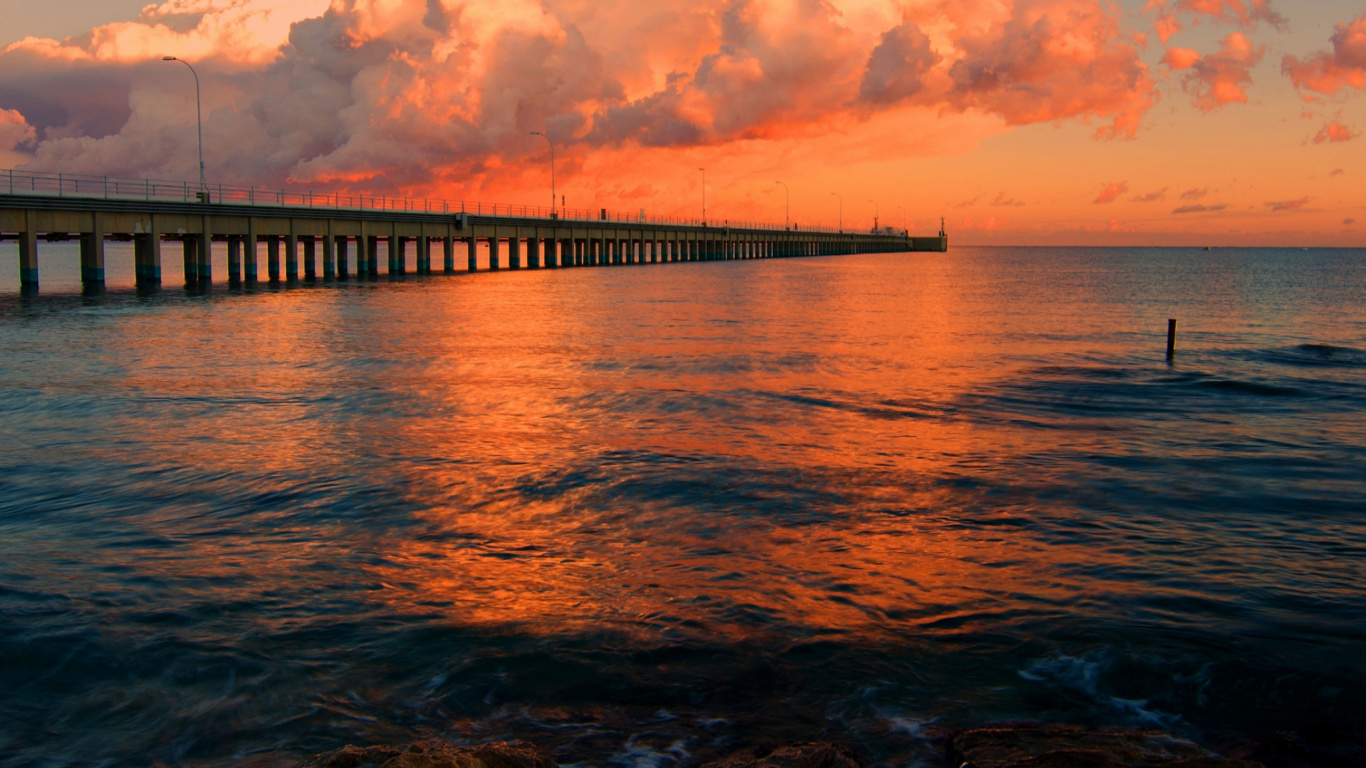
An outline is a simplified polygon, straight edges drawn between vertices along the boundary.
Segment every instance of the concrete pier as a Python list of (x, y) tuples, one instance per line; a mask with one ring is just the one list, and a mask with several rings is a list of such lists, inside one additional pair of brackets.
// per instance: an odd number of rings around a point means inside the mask
[[(925, 237), (623, 222), (320, 207), (128, 200), (15, 194), (0, 196), (0, 239), (18, 240), (20, 284), (27, 291), (36, 290), (39, 282), (39, 250), (45, 240), (79, 238), (82, 284), (94, 290), (105, 284), (105, 238), (133, 239), (136, 284), (150, 288), (162, 283), (161, 251), (164, 240), (180, 241), (186, 286), (211, 286), (214, 242), (226, 243), (228, 285), (253, 285), (259, 280), (258, 247), (264, 239), (269, 281), (296, 281), (302, 278), (318, 279), (318, 243), (321, 247), (323, 280), (377, 277), (380, 273), (379, 246), (385, 242), (389, 273), (397, 277), (410, 271), (407, 256), (411, 246), (417, 253), (411, 270), (420, 275), (431, 275), (433, 240), (441, 241), (442, 272), (455, 274), (457, 243), (465, 247), (465, 271), (478, 272), (481, 243), (487, 245), (489, 270), (654, 264), (866, 253), (947, 250), (947, 236)], [(354, 272), (349, 261), (352, 243), (356, 244)]]

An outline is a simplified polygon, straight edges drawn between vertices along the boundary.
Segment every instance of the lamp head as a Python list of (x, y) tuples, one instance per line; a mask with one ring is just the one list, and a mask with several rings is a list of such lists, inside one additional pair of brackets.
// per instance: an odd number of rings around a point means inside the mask
[(531, 131), (529, 135), (544, 135), (540, 133), (542, 132), (537, 131)]
[(168, 56), (163, 56), (163, 61), (174, 61), (179, 60), (176, 58), (178, 57), (166, 55)]

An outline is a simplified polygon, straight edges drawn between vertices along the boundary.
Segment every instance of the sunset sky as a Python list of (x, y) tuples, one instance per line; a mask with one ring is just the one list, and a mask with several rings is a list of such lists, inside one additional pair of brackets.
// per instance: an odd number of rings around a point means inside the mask
[(835, 225), (841, 194), (845, 228), (868, 228), (878, 207), (883, 223), (929, 234), (945, 216), (954, 243), (1366, 245), (1366, 7), (1358, 0), (1122, 0), (981, 0), (918, 2), (883, 0), (176, 0), (146, 5), (136, 0), (0, 0), (0, 167), (176, 179), (195, 178), (194, 86), (188, 70), (160, 57), (176, 55), (196, 65), (203, 84), (205, 156), (209, 181), (543, 205), (549, 200), (547, 143), (529, 131), (546, 131), (556, 140), (558, 185), (569, 206), (696, 216), (706, 167), (708, 218), (782, 220), (786, 182), (794, 221)]

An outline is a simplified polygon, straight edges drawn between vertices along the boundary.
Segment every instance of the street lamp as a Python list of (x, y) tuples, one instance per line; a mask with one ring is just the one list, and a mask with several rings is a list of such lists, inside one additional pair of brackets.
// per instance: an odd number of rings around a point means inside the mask
[(706, 226), (706, 200), (705, 193), (706, 189), (705, 174), (705, 168), (698, 168), (702, 173), (702, 225)]
[(839, 201), (839, 231), (842, 235), (842, 196), (836, 193), (832, 192), (830, 193), (832, 196), (836, 196)]
[(200, 84), (195, 70), (189, 63), (174, 56), (164, 56), (162, 61), (178, 61), (186, 65), (191, 71), (195, 81), (199, 154), (199, 175), (201, 198), (206, 191), (204, 171), (205, 167), (203, 156), (202, 123), (202, 111), (200, 95)]
[(880, 208), (879, 204), (875, 201), (870, 199), (869, 202), (875, 205), (875, 217), (873, 230), (876, 232), (878, 225), (878, 221), (880, 217)]
[(529, 135), (539, 135), (546, 139), (550, 147), (551, 183), (552, 181), (552, 201), (551, 210), (552, 218), (555, 218), (555, 202), (557, 198), (555, 187), (555, 171), (553, 142), (548, 135), (538, 131), (532, 131)]
[(783, 186), (786, 192), (785, 199), (785, 229), (790, 229), (790, 190), (784, 182), (776, 181), (775, 183)]

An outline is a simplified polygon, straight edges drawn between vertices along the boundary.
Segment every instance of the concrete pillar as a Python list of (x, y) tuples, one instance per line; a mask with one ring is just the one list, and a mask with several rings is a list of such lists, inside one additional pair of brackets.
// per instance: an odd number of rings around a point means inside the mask
[(105, 280), (105, 248), (102, 215), (96, 212), (93, 216), (93, 231), (89, 233), (83, 233), (80, 242), (81, 268), (81, 279), (84, 286), (88, 288), (98, 288), (103, 287)]
[(477, 246), (478, 242), (477, 238), (471, 236), (465, 239), (467, 247), (467, 272), (477, 272)]
[[(336, 238), (330, 234), (322, 237), (323, 252), (322, 256), (323, 276), (324, 280), (331, 280), (336, 278)], [(329, 232), (331, 227), (329, 223)]]
[(197, 252), (199, 243), (197, 236), (187, 234), (181, 236), (183, 260), (183, 271), (186, 286), (192, 286), (197, 284)]
[(311, 235), (298, 237), (300, 256), (302, 263), (302, 272), (305, 279), (313, 280), (317, 278), (316, 263), (316, 238)]
[(540, 246), (541, 241), (538, 236), (534, 236), (526, 240), (527, 250), (527, 266), (532, 269), (537, 269), (541, 267)]
[(228, 236), (227, 241), (227, 263), (228, 281), (230, 285), (239, 285), (241, 281), (242, 236)]
[(258, 242), (258, 232), (255, 218), (249, 218), (248, 227), (248, 234), (243, 244), (244, 258), (244, 280), (249, 284), (258, 282), (258, 260), (257, 256)]
[(340, 280), (348, 277), (349, 268), (348, 261), (349, 237), (345, 236), (337, 236), (336, 242), (337, 276)]
[(269, 235), (265, 237), (267, 248), (267, 257), (268, 277), (271, 282), (279, 282), (281, 276), (280, 267), (280, 236)]
[(298, 238), (292, 233), (284, 238), (285, 246), (285, 263), (286, 279), (292, 281), (297, 280), (299, 276), (298, 249)]
[(586, 241), (577, 238), (573, 238), (572, 244), (571, 262), (573, 266), (583, 266), (585, 262), (585, 249)]
[(141, 287), (159, 286), (161, 282), (161, 247), (159, 223), (153, 215), (149, 220), (149, 231), (140, 235), (136, 235), (134, 243), (135, 255), (135, 277), (137, 285)]
[(388, 259), (388, 272), (391, 276), (404, 274), (406, 259), (406, 252), (407, 238), (391, 236), (388, 239), (387, 255)]
[(39, 276), (37, 256), (37, 240), (33, 212), (25, 210), (24, 215), (24, 231), (19, 233), (19, 271), (21, 290), (34, 290), (38, 288)]
[(488, 237), (489, 255), (489, 266), (490, 270), (497, 270), (501, 268), (499, 256), (499, 240), (498, 236)]
[(366, 237), (365, 248), (365, 266), (363, 271), (358, 267), (358, 274), (362, 274), (368, 277), (378, 277), (378, 253), (379, 237), (375, 235), (370, 235)]
[(454, 246), (455, 238), (449, 235), (442, 237), (443, 259), (443, 272), (449, 275), (455, 271), (454, 252)]
[(196, 254), (195, 265), (196, 269), (195, 282), (207, 286), (212, 283), (212, 234), (211, 217), (203, 216), (201, 232), (196, 238)]
[(511, 269), (519, 269), (522, 267), (521, 250), (521, 239), (519, 235), (515, 234), (508, 239), (509, 253), (509, 265)]

